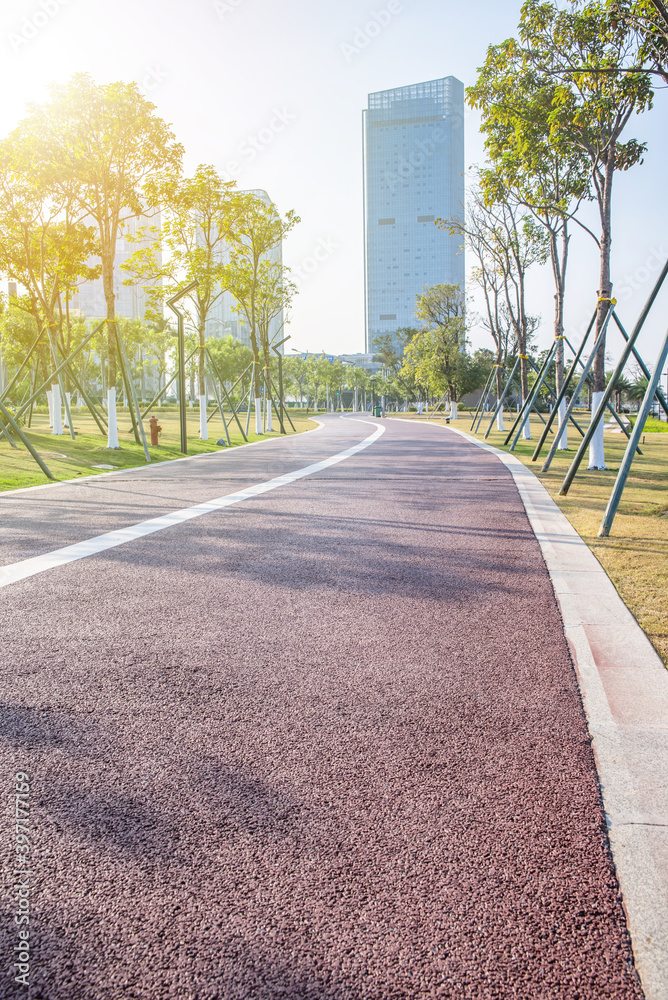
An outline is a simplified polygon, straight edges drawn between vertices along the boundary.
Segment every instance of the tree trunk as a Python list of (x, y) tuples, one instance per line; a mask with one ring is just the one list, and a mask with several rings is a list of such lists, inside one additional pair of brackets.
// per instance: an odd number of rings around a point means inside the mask
[[(614, 151), (610, 151), (606, 162), (602, 195), (599, 205), (601, 221), (600, 272), (599, 297), (596, 324), (596, 337), (600, 335), (611, 306), (612, 288), (610, 273), (611, 241), (611, 197), (615, 163), (614, 158)], [(592, 368), (593, 382), (592, 407), (592, 418), (605, 390), (605, 368), (606, 338), (604, 337), (598, 351)], [(589, 454), (589, 469), (605, 469), (604, 428), (602, 418), (598, 424), (591, 442)]]

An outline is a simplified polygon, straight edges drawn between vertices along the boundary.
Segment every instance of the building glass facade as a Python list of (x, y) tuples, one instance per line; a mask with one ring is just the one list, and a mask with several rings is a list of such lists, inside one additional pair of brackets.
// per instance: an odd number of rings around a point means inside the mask
[(415, 309), (416, 297), (427, 286), (445, 283), (465, 285), (465, 263), (461, 237), (453, 236), (433, 225), (436, 219), (463, 219), (464, 210), (464, 85), (454, 77), (446, 78), (370, 94), (368, 108), (364, 112), (365, 317), (366, 352), (373, 352), (376, 337), (416, 325)]

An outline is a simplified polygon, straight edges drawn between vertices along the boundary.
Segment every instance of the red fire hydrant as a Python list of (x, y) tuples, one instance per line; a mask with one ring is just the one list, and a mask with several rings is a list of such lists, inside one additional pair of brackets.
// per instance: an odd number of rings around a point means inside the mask
[(151, 416), (149, 420), (150, 432), (151, 445), (156, 447), (159, 443), (158, 438), (163, 428), (158, 424), (158, 420), (155, 416)]

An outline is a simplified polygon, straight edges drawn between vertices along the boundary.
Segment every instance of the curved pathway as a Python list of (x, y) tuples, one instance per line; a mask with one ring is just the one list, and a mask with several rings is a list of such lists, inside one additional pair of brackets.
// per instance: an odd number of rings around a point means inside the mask
[[(0, 741), (7, 802), (17, 770), (29, 773), (32, 862), (30, 897), (30, 1000), (214, 1000), (389, 1000), (419, 997), (542, 1000), (640, 1000), (585, 718), (550, 579), (512, 477), (498, 459), (448, 432), (388, 421), (383, 436), (345, 459), (263, 493), (1, 588)], [(5, 567), (303, 469), (361, 444), (379, 426), (371, 420), (329, 417), (317, 432), (206, 457), (0, 497), (0, 565)], [(10, 963), (18, 929), (7, 916), (2, 927), (3, 971)], [(8, 871), (14, 866), (13, 819), (6, 811), (1, 846)], [(7, 973), (0, 979), (0, 997), (28, 995)]]

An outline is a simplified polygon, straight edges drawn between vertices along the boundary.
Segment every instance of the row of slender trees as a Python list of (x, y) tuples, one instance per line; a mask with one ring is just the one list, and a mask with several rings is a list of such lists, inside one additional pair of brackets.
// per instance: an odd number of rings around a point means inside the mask
[[(199, 166), (192, 177), (183, 176), (183, 147), (135, 83), (97, 84), (88, 74), (78, 74), (65, 84), (53, 85), (47, 103), (29, 106), (26, 117), (0, 145), (0, 271), (19, 286), (2, 325), (2, 355), (16, 351), (25, 330), (15, 313), (22, 310), (45, 335), (39, 347), (43, 365), (68, 356), (80, 330), (70, 312), (70, 303), (80, 283), (101, 277), (106, 309), (106, 347), (104, 351), (109, 415), (115, 414), (115, 397), (118, 378), (118, 334), (114, 277), (118, 239), (134, 239), (137, 247), (125, 264), (126, 284), (140, 283), (147, 294), (156, 337), (165, 329), (164, 302), (181, 288), (194, 285), (187, 305), (199, 339), (198, 373), (200, 385), (205, 385), (205, 340), (207, 319), (225, 291), (230, 291), (249, 330), (254, 360), (255, 398), (261, 395), (261, 372), (269, 357), (272, 321), (288, 307), (295, 290), (278, 252), (282, 240), (299, 220), (292, 210), (282, 217), (270, 202), (258, 194), (238, 191), (234, 182), (224, 181), (212, 166)], [(109, 446), (116, 446), (115, 419), (109, 419)]]
[[(480, 111), (488, 162), (478, 170), (464, 220), (439, 220), (439, 226), (462, 236), (475, 261), (474, 274), (485, 303), (484, 322), (496, 345), (497, 391), (501, 392), (501, 365), (509, 328), (520, 353), (522, 391), (527, 396), (529, 376), (527, 344), (533, 321), (526, 311), (527, 273), (533, 266), (549, 262), (554, 278), (554, 335), (557, 341), (556, 380), (560, 390), (564, 379), (564, 315), (570, 242), (575, 227), (585, 232), (595, 245), (599, 263), (599, 285), (595, 305), (595, 335), (599, 344), (593, 367), (593, 399), (596, 406), (605, 388), (606, 325), (614, 303), (611, 272), (614, 175), (625, 171), (642, 162), (646, 144), (626, 134), (633, 117), (652, 108), (654, 80), (668, 81), (668, 11), (660, 0), (570, 0), (566, 4), (543, 0), (524, 0), (516, 37), (490, 46), (475, 84), (466, 90), (469, 103)], [(602, 422), (590, 448), (590, 468), (605, 468)], [(597, 207), (598, 225), (590, 228), (583, 219), (582, 206), (589, 201)], [(560, 447), (566, 447), (565, 424), (560, 435)], [(560, 414), (560, 428), (564, 419), (565, 403)]]

